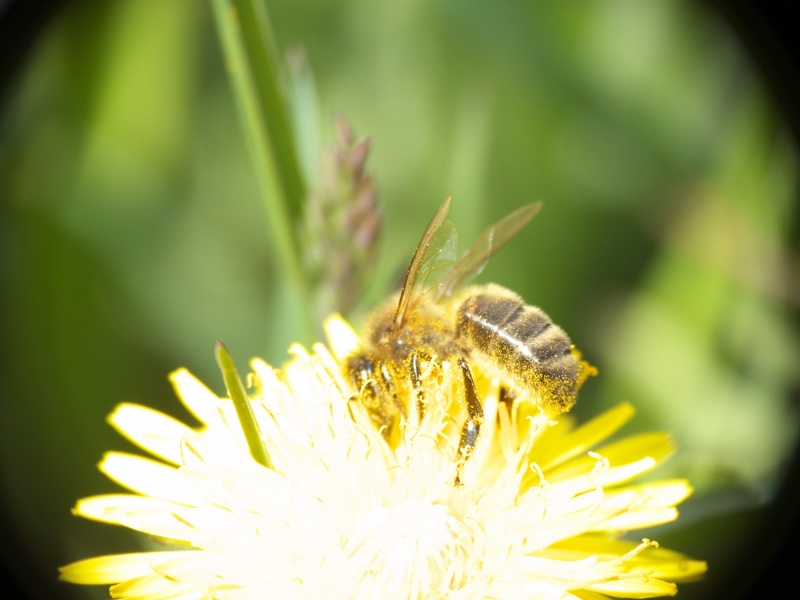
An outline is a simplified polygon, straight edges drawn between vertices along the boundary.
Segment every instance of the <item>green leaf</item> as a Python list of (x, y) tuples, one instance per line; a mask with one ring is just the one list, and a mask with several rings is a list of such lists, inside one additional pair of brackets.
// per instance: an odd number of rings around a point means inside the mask
[(272, 470), (273, 466), (264, 442), (243, 383), (239, 375), (232, 358), (223, 343), (219, 341), (216, 346), (216, 358), (223, 375), (224, 380), (229, 396), (233, 402), (240, 423), (252, 456), (260, 464)]

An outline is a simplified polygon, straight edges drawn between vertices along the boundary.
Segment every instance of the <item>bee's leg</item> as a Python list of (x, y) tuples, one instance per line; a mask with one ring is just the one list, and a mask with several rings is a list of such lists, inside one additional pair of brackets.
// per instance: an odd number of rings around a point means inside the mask
[(460, 358), (458, 364), (461, 369), (464, 380), (465, 399), (467, 407), (468, 416), (461, 432), (459, 447), (459, 454), (462, 459), (459, 463), (458, 473), (456, 477), (456, 485), (460, 484), (460, 477), (464, 462), (469, 456), (474, 448), (481, 425), (484, 419), (482, 404), (478, 398), (475, 384), (471, 369), (466, 359)]
[(393, 404), (399, 413), (403, 418), (407, 418), (407, 412), (404, 405), (400, 401), (398, 398), (397, 390), (392, 378), (392, 375), (385, 363), (380, 363), (380, 375), (385, 390), (391, 395)]
[(431, 358), (416, 351), (412, 353), (410, 360), (410, 369), (412, 382), (417, 398), (417, 411), (419, 422), (421, 422), (424, 416), (425, 400), (425, 393), (422, 387), (420, 358), (429, 360)]
[(381, 382), (374, 363), (365, 356), (355, 355), (348, 358), (346, 365), (347, 370), (356, 388), (359, 392), (359, 400), (367, 411), (371, 420), (375, 426), (386, 438), (389, 434), (394, 417), (381, 400), (385, 393), (381, 388)]
[(516, 399), (516, 394), (509, 389), (505, 386), (501, 386), (499, 393), (499, 401), (506, 403), (511, 406)]

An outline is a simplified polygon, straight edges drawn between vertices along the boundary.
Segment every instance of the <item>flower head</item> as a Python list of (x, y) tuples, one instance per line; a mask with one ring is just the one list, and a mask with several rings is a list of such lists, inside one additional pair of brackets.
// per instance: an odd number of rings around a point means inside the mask
[(358, 341), (344, 322), (335, 318), (327, 323), (333, 354), (318, 344), (312, 354), (293, 346), (293, 360), (279, 372), (260, 360), (252, 361), (250, 404), (271, 463), (266, 467), (252, 457), (231, 401), (217, 397), (184, 369), (170, 375), (178, 396), (203, 425), (195, 429), (148, 408), (123, 403), (109, 417), (112, 425), (159, 461), (114, 451), (104, 456), (100, 470), (133, 493), (96, 496), (78, 501), (75, 514), (145, 532), (177, 549), (90, 558), (62, 567), (62, 579), (82, 584), (111, 584), (112, 598), (255, 598), (555, 598), (651, 597), (675, 594), (675, 583), (700, 577), (706, 564), (658, 547), (652, 540), (624, 541), (619, 533), (674, 520), (677, 504), (692, 492), (683, 479), (635, 485), (631, 479), (651, 469), (672, 451), (670, 437), (661, 433), (643, 434), (600, 445), (632, 416), (634, 410), (626, 403), (577, 428), (563, 414), (557, 421), (534, 407), (500, 401), (496, 383), (478, 377), (485, 418), (477, 444), (466, 460), (459, 454), (459, 399), (447, 364), (437, 371), (423, 418), (402, 424), (399, 440), (389, 443), (371, 422), (358, 397), (341, 376), (340, 362)]

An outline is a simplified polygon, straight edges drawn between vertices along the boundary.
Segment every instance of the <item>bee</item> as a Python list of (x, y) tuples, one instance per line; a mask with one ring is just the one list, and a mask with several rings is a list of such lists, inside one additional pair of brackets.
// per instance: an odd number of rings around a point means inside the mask
[(539, 308), (528, 305), (514, 292), (495, 284), (460, 288), (467, 280), (481, 271), (491, 256), (515, 236), (540, 211), (541, 203), (524, 206), (484, 231), (463, 255), (456, 260), (456, 231), (451, 222), (445, 220), (450, 206), (449, 197), (437, 211), (428, 225), (411, 260), (400, 292), (369, 315), (362, 332), (360, 348), (345, 359), (344, 374), (352, 381), (373, 423), (389, 440), (401, 419), (408, 418), (409, 406), (401, 398), (416, 398), (419, 419), (425, 411), (425, 392), (422, 382), (424, 365), (440, 366), (443, 360), (457, 366), (463, 385), (458, 387), (468, 414), (460, 433), (459, 454), (466, 460), (476, 443), (484, 417), (471, 365), (500, 380), (505, 397), (528, 399), (544, 407), (567, 411), (574, 405), (577, 392), (585, 376), (585, 368), (566, 333)]

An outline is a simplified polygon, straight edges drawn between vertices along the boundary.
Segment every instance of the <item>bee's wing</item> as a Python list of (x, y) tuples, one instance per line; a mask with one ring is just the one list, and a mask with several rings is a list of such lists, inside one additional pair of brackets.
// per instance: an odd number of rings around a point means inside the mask
[(451, 266), (455, 260), (457, 243), (457, 234), (455, 228), (451, 222), (445, 221), (450, 205), (450, 198), (447, 198), (429, 223), (417, 247), (410, 264), (404, 281), (394, 320), (396, 326), (402, 325), (406, 316), (439, 278), (448, 272), (445, 268)]
[(528, 224), (533, 217), (538, 213), (542, 206), (541, 202), (523, 206), (484, 231), (470, 247), (452, 266), (443, 277), (438, 288), (435, 300), (439, 300), (452, 294), (457, 287), (468, 279), (480, 273), (492, 255), (500, 249)]

